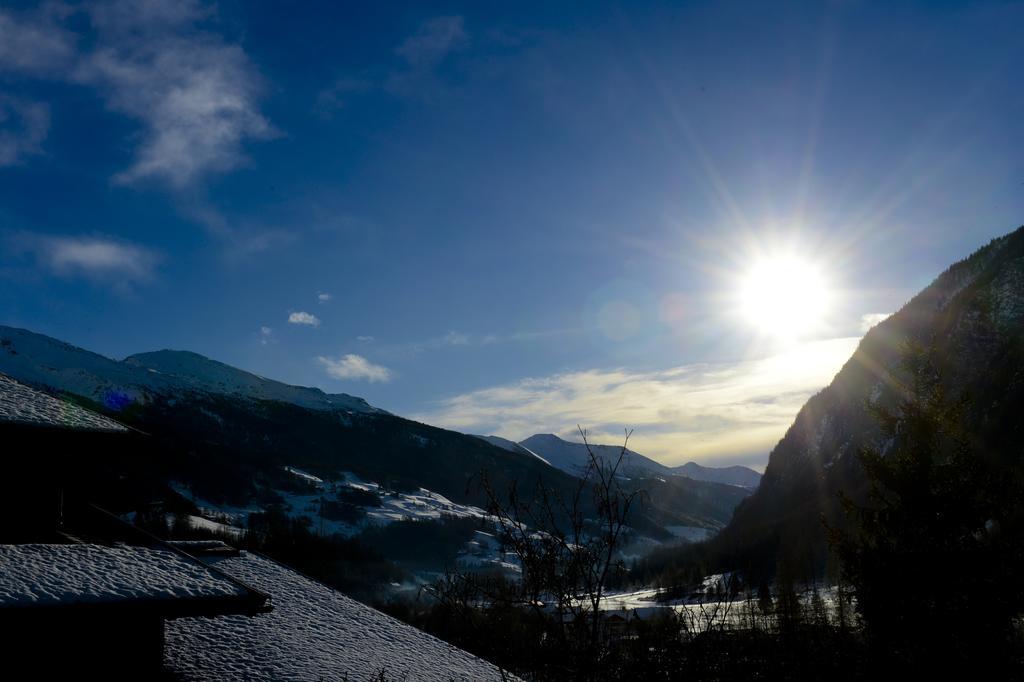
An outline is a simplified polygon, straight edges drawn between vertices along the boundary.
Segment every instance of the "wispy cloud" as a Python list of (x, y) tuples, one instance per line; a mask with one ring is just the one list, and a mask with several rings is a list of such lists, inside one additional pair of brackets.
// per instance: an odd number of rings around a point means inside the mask
[(295, 241), (297, 235), (292, 231), (258, 225), (242, 224), (228, 219), (222, 212), (206, 201), (196, 199), (193, 195), (182, 195), (180, 209), (185, 216), (205, 228), (209, 234), (221, 242), (225, 258), (230, 262), (244, 261), (260, 254), (279, 249)]
[(871, 313), (862, 315), (861, 319), (860, 330), (865, 333), (878, 324), (891, 316), (891, 313)]
[(338, 359), (320, 356), (317, 359), (326, 369), (328, 375), (337, 379), (346, 379), (365, 380), (372, 383), (379, 382), (387, 382), (392, 379), (392, 371), (383, 366), (374, 364), (362, 356), (354, 354), (347, 354)]
[[(50, 125), (50, 111), (47, 104), (9, 96), (0, 95), (0, 167), (16, 165), (22, 163), (27, 156), (42, 152), (41, 145), (48, 133)], [(0, 42), (4, 38), (0, 34)]]
[(87, 237), (67, 236), (45, 237), (21, 234), (14, 239), (19, 250), (33, 254), (41, 266), (58, 276), (79, 277), (112, 281), (121, 285), (146, 282), (152, 278), (161, 256), (155, 251), (138, 245), (106, 237)]
[(471, 433), (495, 433), (518, 440), (540, 431), (572, 436), (577, 424), (585, 425), (595, 439), (613, 443), (620, 441), (623, 427), (636, 429), (632, 442), (636, 450), (674, 464), (693, 459), (719, 462), (765, 455), (783, 434), (806, 399), (827, 384), (855, 349), (858, 338), (844, 338), (803, 344), (787, 353), (757, 360), (681, 366), (659, 371), (638, 372), (625, 369), (580, 371), (535, 378), (469, 392), (441, 401), (433, 410), (413, 416), (418, 420)]
[(275, 342), (274, 334), (272, 328), (267, 326), (261, 326), (259, 332), (260, 345), (268, 345)]
[(365, 343), (372, 342), (375, 340), (375, 337), (370, 335), (361, 335), (356, 337), (357, 341)]
[(332, 299), (332, 295), (328, 293), (319, 293), (317, 297), (320, 303), (324, 303), (328, 302)]
[(241, 148), (246, 139), (268, 139), (277, 133), (258, 108), (263, 89), (262, 79), (241, 46), (227, 43), (221, 36), (201, 29), (199, 23), (210, 16), (211, 9), (198, 3), (173, 0), (150, 0), (146, 3), (108, 2), (91, 5), (90, 13), (99, 35), (98, 47), (83, 57), (73, 75), (76, 81), (98, 87), (104, 94), (109, 108), (141, 122), (145, 130), (132, 165), (115, 176), (114, 181), (126, 184), (149, 179), (162, 180), (181, 188), (210, 173), (232, 170), (246, 162)]
[(454, 346), (459, 346), (468, 345), (470, 341), (469, 337), (465, 334), (451, 329), (441, 340), (443, 345)]
[(450, 330), (443, 335), (427, 339), (415, 341), (393, 347), (398, 353), (418, 354), (423, 352), (440, 350), (453, 347), (466, 347), (482, 343), (483, 339), (455, 330)]
[(321, 320), (311, 313), (300, 311), (289, 313), (288, 322), (291, 324), (303, 325), (317, 327), (321, 324)]
[(386, 91), (399, 96), (430, 97), (439, 87), (438, 71), (443, 61), (453, 53), (464, 48), (469, 43), (469, 36), (465, 29), (464, 20), (461, 16), (441, 16), (429, 20), (420, 25), (416, 32), (396, 47), (395, 52), (402, 60), (403, 64), (390, 73), (384, 85)]
[(431, 67), (435, 65), (451, 52), (464, 46), (468, 39), (464, 26), (464, 19), (460, 16), (441, 16), (429, 20), (423, 23), (416, 32), (396, 48), (395, 52), (402, 57), (414, 68)]
[(415, 31), (394, 48), (397, 63), (393, 68), (376, 73), (372, 72), (355, 75), (343, 74), (318, 92), (313, 111), (325, 118), (329, 118), (359, 97), (369, 92), (382, 90), (394, 96), (428, 98), (439, 90), (441, 83), (438, 76), (439, 69), (449, 56), (466, 48), (470, 42), (470, 36), (465, 27), (465, 20), (461, 15), (435, 17), (422, 22)]
[[(262, 78), (240, 45), (230, 43), (205, 25), (215, 14), (214, 7), (191, 0), (149, 0), (140, 3), (123, 0), (102, 0), (77, 6), (46, 2), (39, 10), (18, 14), (0, 9), (0, 70), (43, 79), (68, 81), (97, 88), (111, 110), (138, 121), (143, 127), (131, 166), (113, 176), (116, 183), (130, 184), (146, 180), (162, 181), (181, 189), (210, 174), (231, 170), (247, 162), (242, 147), (247, 140), (272, 138), (278, 133), (258, 109), (264, 88)], [(61, 25), (70, 17), (85, 14), (96, 30), (96, 38), (80, 50), (75, 35)]]

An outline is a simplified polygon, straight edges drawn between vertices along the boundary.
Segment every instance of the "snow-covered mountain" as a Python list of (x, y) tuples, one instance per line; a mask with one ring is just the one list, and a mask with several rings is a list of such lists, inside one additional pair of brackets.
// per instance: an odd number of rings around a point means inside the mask
[(21, 381), (82, 396), (115, 411), (134, 403), (147, 403), (155, 397), (198, 392), (252, 400), (274, 400), (312, 409), (361, 413), (384, 413), (362, 399), (345, 394), (328, 394), (316, 388), (292, 386), (244, 371), (191, 352), (166, 350), (131, 356), (120, 362), (34, 332), (0, 325), (0, 371)]

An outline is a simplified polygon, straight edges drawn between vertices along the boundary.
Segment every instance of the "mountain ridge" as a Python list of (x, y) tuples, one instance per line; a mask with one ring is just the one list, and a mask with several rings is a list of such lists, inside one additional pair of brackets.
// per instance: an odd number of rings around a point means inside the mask
[[(551, 433), (547, 434), (535, 434), (519, 442), (519, 445), (539, 455), (554, 467), (578, 476), (589, 465), (589, 456), (586, 444), (567, 441)], [(672, 474), (671, 469), (630, 449), (626, 449), (620, 471), (627, 476), (654, 475), (666, 476)], [(590, 449), (603, 464), (614, 463), (623, 450), (622, 446), (590, 444)]]
[(734, 465), (726, 467), (708, 467), (691, 461), (671, 468), (674, 473), (694, 479), (735, 485), (751, 489), (756, 489), (760, 483), (762, 475), (751, 468), (739, 465)]
[[(384, 413), (361, 398), (345, 394), (329, 394), (318, 388), (294, 386), (239, 369), (191, 351), (165, 350), (134, 354), (118, 361), (54, 338), (28, 330), (0, 325), (0, 370), (19, 379), (80, 395), (115, 410), (131, 402), (150, 400), (154, 394), (178, 391), (203, 391), (214, 394), (240, 396), (254, 400), (279, 400), (315, 409), (376, 413)], [(35, 362), (23, 362), (31, 356)]]
[(980, 447), (1001, 459), (1009, 471), (1020, 470), (1024, 436), (1015, 407), (1024, 403), (1024, 230), (1023, 226), (954, 263), (890, 317), (869, 330), (830, 385), (809, 399), (771, 454), (759, 489), (737, 507), (731, 523), (708, 545), (721, 567), (742, 568), (761, 573), (772, 573), (782, 563), (805, 573), (811, 565), (820, 572), (829, 560), (821, 518), (836, 527), (846, 522), (836, 495), (841, 490), (854, 499), (864, 499), (867, 482), (856, 454), (860, 449), (877, 444), (880, 431), (868, 408), (871, 404), (890, 409), (899, 403), (900, 387), (907, 378), (901, 367), (902, 348), (908, 341), (932, 348), (945, 387), (954, 395), (971, 396), (967, 418)]

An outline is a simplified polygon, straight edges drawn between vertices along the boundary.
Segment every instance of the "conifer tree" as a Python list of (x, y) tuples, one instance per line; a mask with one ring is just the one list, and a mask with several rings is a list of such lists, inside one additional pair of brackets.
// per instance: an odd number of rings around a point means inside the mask
[(1010, 477), (1000, 476), (985, 453), (979, 452), (964, 426), (967, 401), (949, 399), (931, 349), (909, 344), (905, 350), (904, 370), (909, 379), (894, 410), (872, 406), (883, 433), (878, 447), (862, 450), (860, 459), (870, 484), (868, 503), (860, 506), (840, 494), (852, 529), (844, 532), (830, 527), (830, 539), (842, 563), (842, 577), (851, 587), (867, 635), (878, 659), (890, 663), (937, 668), (1005, 664), (1014, 621), (1021, 609), (1020, 589), (1006, 587), (1019, 582), (1020, 548), (1012, 533), (1000, 532), (1021, 502)]

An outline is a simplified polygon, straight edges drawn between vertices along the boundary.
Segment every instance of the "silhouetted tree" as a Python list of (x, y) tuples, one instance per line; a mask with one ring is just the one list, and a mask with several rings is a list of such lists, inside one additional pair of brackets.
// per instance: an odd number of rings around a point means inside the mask
[(485, 474), (481, 481), (489, 500), (489, 511), (496, 524), (502, 551), (514, 554), (521, 570), (519, 579), (510, 581), (466, 572), (450, 573), (430, 590), (448, 612), (469, 613), (466, 605), (507, 616), (509, 607), (529, 614), (539, 640), (534, 651), (536, 665), (548, 675), (586, 679), (598, 677), (606, 656), (610, 653), (608, 633), (601, 603), (612, 580), (626, 569), (618, 553), (628, 529), (629, 514), (642, 492), (623, 488), (620, 470), (625, 458), (629, 432), (617, 457), (606, 461), (596, 455), (587, 441), (585, 431), (579, 429), (588, 453), (588, 463), (571, 495), (566, 497), (540, 484), (529, 498), (522, 497), (514, 484), (506, 491), (494, 490)]

